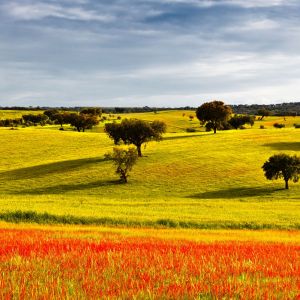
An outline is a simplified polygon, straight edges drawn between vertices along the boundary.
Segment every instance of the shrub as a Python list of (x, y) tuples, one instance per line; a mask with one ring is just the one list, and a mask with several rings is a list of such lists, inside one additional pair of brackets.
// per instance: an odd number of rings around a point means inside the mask
[(279, 123), (275, 123), (272, 125), (276, 128), (284, 128), (285, 126), (285, 124)]
[(264, 125), (260, 125), (260, 129), (265, 129), (265, 126)]
[(300, 124), (295, 124), (297, 123), (293, 124), (295, 128), (300, 128)]
[(113, 153), (109, 153), (105, 155), (105, 158), (113, 161), (113, 162), (116, 167), (116, 172), (120, 177), (121, 182), (126, 183), (127, 183), (127, 179), (129, 175), (128, 173), (132, 170), (132, 168), (137, 161), (138, 157), (138, 155), (137, 150), (133, 147), (114, 147), (113, 149)]

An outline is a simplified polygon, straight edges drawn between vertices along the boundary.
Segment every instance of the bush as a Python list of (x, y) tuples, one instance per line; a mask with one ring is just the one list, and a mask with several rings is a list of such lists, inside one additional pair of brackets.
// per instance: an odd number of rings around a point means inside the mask
[(229, 123), (225, 121), (223, 122), (222, 122), (219, 129), (222, 130), (231, 130), (233, 128), (230, 123)]
[(275, 123), (272, 125), (276, 128), (284, 128), (285, 126), (285, 124), (279, 123)]
[(295, 128), (300, 128), (300, 124), (293, 124)]
[(190, 127), (186, 129), (186, 132), (196, 132), (196, 129), (191, 127)]
[(264, 125), (260, 125), (260, 129), (265, 129), (265, 126)]

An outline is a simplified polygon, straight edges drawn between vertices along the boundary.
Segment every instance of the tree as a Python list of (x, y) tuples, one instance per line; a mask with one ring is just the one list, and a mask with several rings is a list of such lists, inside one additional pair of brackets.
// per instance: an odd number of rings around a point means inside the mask
[(81, 114), (79, 115), (75, 113), (71, 113), (73, 114), (69, 114), (68, 118), (69, 118), (70, 125), (75, 127), (79, 133), (82, 130), (84, 133), (85, 129), (90, 129), (94, 126), (98, 124), (99, 124), (99, 118), (93, 115)]
[(199, 120), (203, 124), (209, 123), (209, 125), (214, 131), (215, 134), (218, 128), (219, 129), (222, 123), (222, 122), (227, 121), (230, 116), (232, 113), (230, 106), (226, 105), (221, 101), (211, 101), (213, 102), (208, 102), (203, 104), (199, 107), (198, 107), (196, 111), (196, 115)]
[(266, 161), (262, 167), (264, 171), (265, 177), (270, 180), (274, 179), (283, 178), (285, 182), (285, 189), (289, 189), (288, 181), (292, 179), (294, 182), (298, 182), (299, 178), (300, 170), (300, 158), (295, 155), (294, 156), (290, 156), (286, 154), (278, 154), (270, 157), (268, 161)]
[(47, 115), (43, 114), (28, 114), (26, 115), (22, 115), (22, 117), (25, 123), (29, 123), (30, 122), (36, 125), (38, 124), (42, 125), (42, 126), (46, 124), (46, 123), (49, 119)]
[(113, 139), (115, 144), (119, 144), (122, 140), (124, 144), (134, 144), (137, 148), (139, 158), (142, 156), (141, 148), (142, 144), (143, 144), (152, 140), (158, 141), (162, 139), (162, 134), (166, 132), (166, 123), (159, 121), (153, 121), (152, 123), (141, 120), (135, 119), (124, 119), (120, 124), (116, 123), (109, 123), (105, 124), (105, 131), (109, 137)]
[(265, 108), (261, 108), (263, 109), (259, 109), (257, 113), (261, 116), (260, 120), (264, 120), (262, 119), (266, 116), (269, 116), (271, 112)]
[(123, 148), (125, 147), (114, 147), (112, 153), (105, 154), (105, 158), (112, 160), (114, 164), (116, 167), (116, 172), (120, 177), (121, 182), (126, 183), (128, 182), (128, 178), (129, 174), (133, 167), (136, 163), (138, 158), (137, 150), (133, 147)]

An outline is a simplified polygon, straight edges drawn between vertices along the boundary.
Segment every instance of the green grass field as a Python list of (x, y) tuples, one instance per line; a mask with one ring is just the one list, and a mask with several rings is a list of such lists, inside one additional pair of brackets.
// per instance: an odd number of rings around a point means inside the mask
[[(282, 117), (269, 117), (256, 123), (252, 129), (223, 131), (216, 134), (203, 132), (197, 120), (189, 121), (188, 117), (192, 112), (173, 111), (168, 112), (122, 115), (147, 120), (159, 119), (168, 123), (168, 132), (162, 142), (151, 142), (143, 149), (144, 155), (133, 169), (128, 184), (119, 184), (111, 163), (104, 160), (104, 154), (112, 149), (113, 143), (103, 132), (103, 123), (92, 132), (78, 133), (70, 130), (58, 131), (56, 126), (20, 128), (18, 130), (0, 129), (0, 135), (2, 154), (0, 158), (0, 217), (8, 213), (33, 211), (39, 214), (47, 213), (52, 216), (72, 216), (84, 222), (134, 226), (169, 226), (206, 228), (300, 228), (300, 190), (299, 183), (290, 183), (290, 190), (284, 190), (284, 180), (267, 181), (260, 166), (274, 153), (300, 154), (300, 130), (293, 128), (293, 123), (300, 123), (300, 118), (287, 117), (285, 121)], [(286, 128), (276, 129), (272, 126), (274, 122), (286, 123)], [(195, 127), (198, 132), (186, 133), (188, 127)], [(267, 129), (259, 129), (259, 125), (264, 125)]]

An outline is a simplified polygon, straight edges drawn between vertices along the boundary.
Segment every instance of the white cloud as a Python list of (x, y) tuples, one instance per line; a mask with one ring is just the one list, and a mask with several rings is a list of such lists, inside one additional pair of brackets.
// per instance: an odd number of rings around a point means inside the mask
[(261, 7), (268, 7), (284, 5), (292, 5), (297, 4), (297, 0), (162, 0), (163, 3), (173, 3), (190, 4), (202, 7), (208, 7), (217, 6), (230, 5), (242, 7), (246, 8)]
[(12, 17), (19, 20), (38, 20), (49, 17), (59, 18), (72, 20), (89, 21), (96, 21), (109, 22), (115, 19), (113, 16), (104, 14), (103, 15), (93, 10), (87, 10), (83, 8), (78, 6), (74, 7), (66, 7), (59, 5), (55, 4), (39, 3), (27, 3), (27, 4), (15, 2), (11, 2), (2, 6), (6, 13)]

